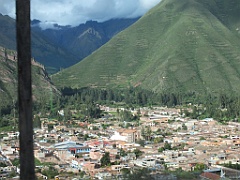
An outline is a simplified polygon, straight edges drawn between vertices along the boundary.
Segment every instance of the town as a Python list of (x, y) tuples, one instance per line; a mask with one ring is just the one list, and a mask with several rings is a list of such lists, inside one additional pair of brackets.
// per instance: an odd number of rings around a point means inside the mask
[[(232, 121), (223, 124), (212, 118), (198, 119), (187, 118), (180, 108), (155, 107), (149, 108), (145, 107), (137, 109), (131, 110), (132, 115), (138, 115), (139, 120), (130, 122), (119, 117), (124, 108), (113, 108), (106, 106), (99, 106), (105, 115), (93, 121), (87, 121), (83, 122), (73, 118), (66, 121), (59, 121), (58, 119), (40, 118), (41, 128), (34, 128), (34, 141), (35, 171), (38, 179), (124, 179), (134, 173), (145, 172), (145, 176), (149, 176), (152, 179), (215, 179), (225, 178), (234, 179), (240, 176), (240, 171), (231, 167), (238, 167), (240, 159), (240, 123)], [(1, 133), (1, 144), (0, 148), (1, 152), (1, 172), (0, 176), (7, 179), (19, 177), (19, 142), (18, 140), (19, 132), (15, 131)], [(64, 117), (64, 110), (60, 110), (59, 113)], [(197, 172), (195, 178), (192, 172)], [(72, 110), (73, 115), (76, 112)]]

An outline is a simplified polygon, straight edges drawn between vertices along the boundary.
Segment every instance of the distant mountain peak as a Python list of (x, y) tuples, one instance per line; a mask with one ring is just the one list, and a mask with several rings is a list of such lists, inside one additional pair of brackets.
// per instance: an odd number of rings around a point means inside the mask
[(80, 39), (85, 36), (88, 35), (92, 35), (99, 39), (101, 39), (101, 37), (100, 33), (93, 28), (88, 28), (87, 30), (82, 33), (78, 36), (78, 39)]

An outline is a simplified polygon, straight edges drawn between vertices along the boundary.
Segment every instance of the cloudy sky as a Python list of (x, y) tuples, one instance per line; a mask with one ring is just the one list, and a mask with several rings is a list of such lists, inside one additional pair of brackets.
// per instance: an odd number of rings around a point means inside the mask
[[(146, 12), (162, 0), (31, 0), (31, 19), (37, 19), (47, 24), (52, 24), (56, 23), (60, 25), (70, 25), (75, 26), (85, 22), (89, 20), (95, 20), (101, 22), (108, 20), (112, 18), (128, 18), (140, 16)], [(15, 18), (15, 0), (0, 0), (0, 13)]]

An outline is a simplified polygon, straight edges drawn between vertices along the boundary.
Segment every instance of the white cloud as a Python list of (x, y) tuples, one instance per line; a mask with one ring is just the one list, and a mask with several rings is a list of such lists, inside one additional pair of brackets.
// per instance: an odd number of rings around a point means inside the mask
[[(52, 23), (56, 23), (60, 25), (70, 25), (75, 26), (85, 22), (89, 20), (94, 20), (102, 22), (114, 18), (125, 18), (141, 16), (145, 13), (151, 8), (162, 0), (31, 0), (31, 19), (37, 19), (43, 22), (46, 22), (47, 26)], [(0, 0), (0, 13), (9, 15), (14, 18), (15, 16), (15, 0)]]
[(0, 9), (0, 13), (6, 15), (8, 15), (12, 17), (15, 17), (15, 1), (13, 0), (0, 0), (0, 5), (1, 3)]

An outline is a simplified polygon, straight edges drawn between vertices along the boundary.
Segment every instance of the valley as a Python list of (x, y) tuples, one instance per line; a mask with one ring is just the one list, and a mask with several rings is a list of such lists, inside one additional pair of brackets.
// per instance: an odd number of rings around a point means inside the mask
[[(128, 180), (153, 179), (192, 180), (213, 179), (236, 179), (240, 177), (240, 133), (240, 12), (240, 0), (162, 0), (157, 5), (141, 16), (131, 14), (123, 18), (116, 15), (111, 19), (102, 21), (88, 20), (84, 23), (75, 26), (54, 24), (33, 19), (31, 24), (32, 52), (32, 82), (33, 118), (35, 173), (37, 179), (73, 180), (80, 179), (117, 179)], [(0, 14), (0, 169), (0, 178), (19, 179), (20, 155), (19, 134), (18, 83), (15, 20), (6, 15)], [(113, 13), (110, 8), (102, 14)], [(81, 11), (75, 7), (74, 11)]]

